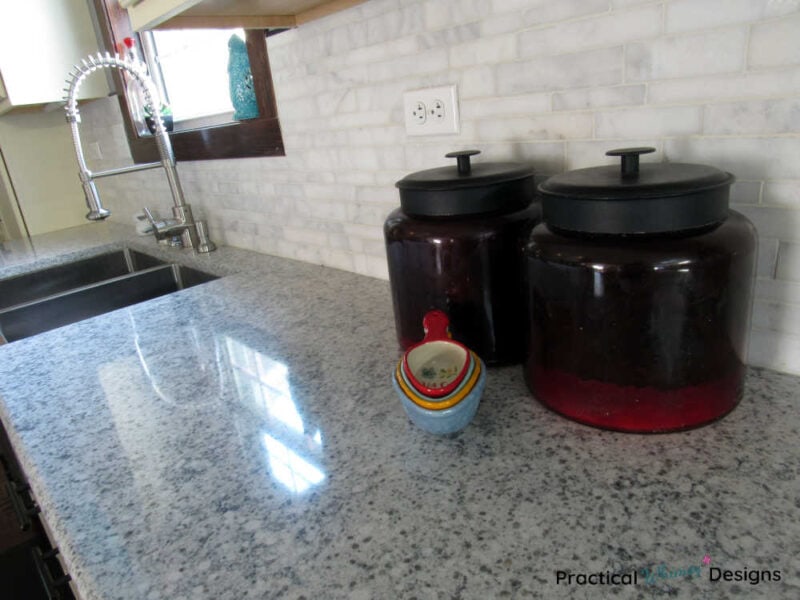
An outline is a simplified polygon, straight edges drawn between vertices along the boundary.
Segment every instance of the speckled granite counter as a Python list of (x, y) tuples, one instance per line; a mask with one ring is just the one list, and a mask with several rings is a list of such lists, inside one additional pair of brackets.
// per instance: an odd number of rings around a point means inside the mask
[[(176, 251), (181, 261), (227, 276), (211, 283), (0, 347), (0, 414), (79, 591), (85, 599), (404, 598), (595, 598), (599, 597), (800, 598), (800, 449), (798, 443), (800, 379), (767, 371), (751, 371), (743, 403), (724, 420), (693, 432), (653, 436), (615, 434), (578, 425), (552, 414), (530, 399), (518, 368), (491, 370), (485, 397), (471, 426), (456, 436), (441, 439), (416, 429), (407, 419), (388, 382), (397, 355), (387, 282), (224, 247), (207, 258)], [(120, 232), (86, 226), (23, 249), (0, 248), (0, 276), (103, 248), (120, 243)], [(158, 252), (149, 238), (131, 243)]]

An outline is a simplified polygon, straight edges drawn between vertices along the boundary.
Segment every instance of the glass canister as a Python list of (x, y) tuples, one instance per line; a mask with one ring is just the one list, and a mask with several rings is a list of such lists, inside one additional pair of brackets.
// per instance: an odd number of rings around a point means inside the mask
[(448, 153), (447, 158), (457, 158), (457, 164), (413, 173), (397, 182), (401, 206), (387, 217), (384, 228), (393, 305), (399, 343), (404, 350), (423, 338), (422, 320), (425, 314), (434, 309), (443, 310), (449, 317), (452, 337), (472, 349), (488, 364), (519, 363), (524, 355), (524, 329), (520, 326), (525, 314), (524, 288), (518, 283), (522, 274), (522, 251), (532, 229), (540, 221), (540, 206), (533, 201), (535, 191), (532, 168), (516, 163), (470, 162), (477, 149)]
[(542, 184), (543, 223), (535, 228), (526, 249), (529, 336), (525, 368), (527, 385), (540, 402), (569, 418), (602, 428), (635, 432), (662, 432), (696, 427), (721, 417), (734, 408), (742, 396), (756, 254), (756, 230), (744, 216), (728, 208), (729, 189), (735, 177), (710, 166), (677, 163), (639, 164), (639, 154), (655, 151), (651, 147), (608, 151), (622, 157), (622, 167), (606, 166), (575, 170), (549, 179)]

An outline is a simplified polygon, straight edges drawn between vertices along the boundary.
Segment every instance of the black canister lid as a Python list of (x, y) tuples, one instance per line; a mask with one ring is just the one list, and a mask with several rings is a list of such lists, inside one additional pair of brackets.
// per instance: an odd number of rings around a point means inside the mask
[(415, 172), (398, 181), (396, 185), (400, 191), (401, 207), (408, 215), (433, 216), (449, 216), (468, 215), (516, 210), (527, 206), (533, 200), (533, 168), (516, 163), (471, 163), (471, 156), (479, 154), (480, 150), (464, 150), (446, 154), (446, 158), (456, 158), (458, 164)]
[(611, 234), (659, 233), (699, 228), (723, 221), (727, 217), (730, 185), (734, 182), (734, 176), (711, 166), (681, 163), (653, 163), (639, 164), (639, 155), (654, 152), (654, 147), (619, 149), (608, 151), (607, 155), (621, 157), (621, 166), (610, 165), (580, 169), (551, 177), (539, 186), (542, 197), (543, 219), (545, 223), (554, 227), (577, 232)]

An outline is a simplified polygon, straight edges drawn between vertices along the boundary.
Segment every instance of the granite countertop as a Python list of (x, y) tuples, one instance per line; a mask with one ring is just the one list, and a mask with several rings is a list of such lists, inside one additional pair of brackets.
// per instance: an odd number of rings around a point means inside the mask
[(109, 225), (89, 225), (21, 244), (0, 246), (0, 277), (124, 244), (171, 257), (225, 277), (194, 288), (0, 347), (0, 415), (77, 588), (85, 600), (300, 598), (595, 598), (614, 594), (627, 598), (800, 598), (800, 460), (798, 402), (800, 377), (751, 369), (743, 402), (732, 414), (709, 426), (688, 432), (649, 436), (606, 432), (567, 421), (537, 404), (526, 390), (519, 366), (490, 370), (484, 399), (472, 424), (458, 435), (437, 438), (411, 425), (389, 383), (398, 355), (387, 281), (224, 247), (208, 256), (157, 248), (150, 238), (134, 238)]

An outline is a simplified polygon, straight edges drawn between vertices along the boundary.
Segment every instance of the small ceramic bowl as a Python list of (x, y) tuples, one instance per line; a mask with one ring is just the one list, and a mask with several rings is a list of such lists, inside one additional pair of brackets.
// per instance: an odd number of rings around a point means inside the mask
[(433, 434), (450, 434), (464, 429), (472, 420), (477, 410), (486, 382), (485, 366), (479, 357), (472, 352), (473, 365), (463, 383), (458, 389), (449, 395), (441, 398), (432, 398), (420, 395), (404, 380), (400, 362), (393, 375), (393, 385), (409, 418), (419, 427)]
[[(409, 418), (420, 428), (435, 434), (448, 434), (457, 432), (466, 427), (475, 415), (486, 383), (485, 365), (475, 353), (449, 338), (447, 317), (442, 311), (430, 311), (422, 322), (427, 336), (421, 343), (410, 348), (398, 362), (392, 377), (393, 386)], [(441, 368), (443, 372), (440, 377), (437, 372)], [(432, 367), (433, 373), (425, 372)]]
[(445, 313), (438, 310), (427, 312), (423, 320), (424, 339), (407, 350), (402, 361), (402, 371), (408, 382), (423, 395), (431, 397), (441, 397), (451, 394), (463, 380), (470, 366), (471, 357), (470, 352), (464, 345), (452, 340), (448, 329), (449, 319)]
[(442, 410), (450, 407), (463, 400), (470, 389), (475, 385), (479, 372), (480, 365), (477, 357), (474, 353), (470, 352), (469, 364), (466, 376), (451, 393), (440, 397), (432, 397), (421, 393), (412, 386), (402, 366), (402, 359), (398, 364), (394, 376), (407, 398), (419, 406), (432, 410)]

